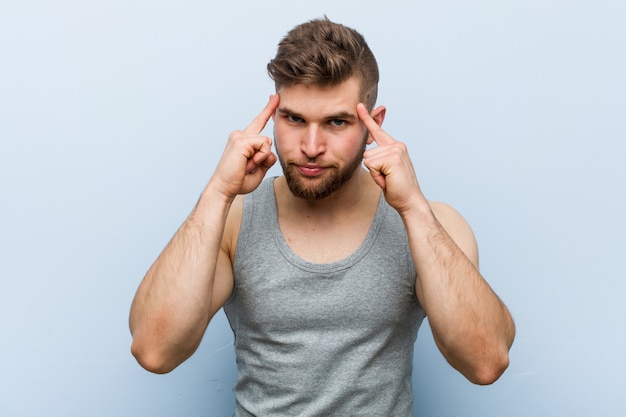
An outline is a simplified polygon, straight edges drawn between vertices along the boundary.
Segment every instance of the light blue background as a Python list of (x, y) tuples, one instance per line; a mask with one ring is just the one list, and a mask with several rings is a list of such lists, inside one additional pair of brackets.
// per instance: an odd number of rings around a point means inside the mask
[(151, 375), (139, 367), (129, 353), (128, 309), (140, 279), (188, 213), (216, 165), (229, 131), (244, 127), (260, 111), (273, 87), (264, 70), (280, 38), (294, 25), (324, 14), (363, 32), (378, 58), (382, 75), (379, 103), (387, 105), (386, 131), (409, 146), (424, 191), (431, 199), (447, 201), (461, 211), (473, 226), (480, 244), (482, 272), (514, 314), (519, 329), (508, 372), (492, 387), (473, 386), (450, 368), (434, 347), (428, 327), (423, 327), (415, 349), (415, 414), (434, 417), (501, 416), (625, 416), (625, 249), (626, 173), (626, 3), (621, 0), (437, 1), (322, 1), (309, 2), (255, 1), (156, 1), (0, 0), (0, 416), (230, 416), (233, 408), (234, 357), (232, 335), (222, 314), (213, 321), (197, 354), (169, 375)]

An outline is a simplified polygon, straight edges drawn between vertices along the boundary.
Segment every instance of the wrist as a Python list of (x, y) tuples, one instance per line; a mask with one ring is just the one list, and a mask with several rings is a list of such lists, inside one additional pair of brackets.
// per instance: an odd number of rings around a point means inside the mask
[(206, 213), (217, 209), (226, 213), (227, 213), (235, 197), (232, 197), (225, 193), (217, 183), (211, 180), (206, 186), (202, 192), (199, 198), (194, 211), (201, 213)]
[(415, 198), (411, 204), (407, 204), (404, 210), (398, 211), (407, 229), (412, 230), (422, 230), (426, 232), (428, 230), (439, 229), (440, 225), (427, 199), (423, 198)]
[(226, 187), (218, 181), (212, 178), (207, 184), (202, 193), (200, 197), (200, 202), (206, 202), (212, 204), (220, 204), (230, 205), (234, 200), (237, 194), (232, 195), (226, 191)]

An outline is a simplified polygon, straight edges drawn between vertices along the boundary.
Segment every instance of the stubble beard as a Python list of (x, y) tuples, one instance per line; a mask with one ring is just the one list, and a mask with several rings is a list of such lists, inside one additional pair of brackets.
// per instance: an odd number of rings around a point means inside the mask
[[(288, 187), (294, 196), (300, 198), (307, 200), (320, 200), (329, 196), (338, 190), (353, 177), (354, 174), (361, 166), (365, 149), (365, 143), (361, 150), (343, 169), (333, 166), (328, 167), (328, 171), (319, 178), (306, 178), (300, 173), (296, 164), (286, 163), (279, 152), (278, 156)], [(316, 163), (315, 159), (305, 161), (308, 163)]]

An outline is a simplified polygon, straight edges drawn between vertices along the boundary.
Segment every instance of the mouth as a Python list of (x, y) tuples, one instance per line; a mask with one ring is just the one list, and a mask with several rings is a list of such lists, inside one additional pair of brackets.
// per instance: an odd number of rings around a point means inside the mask
[(307, 164), (303, 165), (297, 165), (298, 171), (303, 175), (309, 177), (314, 177), (320, 175), (328, 169), (328, 168), (323, 166), (317, 165), (310, 165)]

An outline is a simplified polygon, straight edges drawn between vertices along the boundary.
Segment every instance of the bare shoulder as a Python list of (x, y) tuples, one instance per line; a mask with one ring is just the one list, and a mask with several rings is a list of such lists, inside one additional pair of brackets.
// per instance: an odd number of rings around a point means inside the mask
[(478, 249), (475, 236), (471, 227), (462, 215), (454, 208), (446, 203), (429, 201), (431, 209), (437, 220), (452, 239), (473, 263), (478, 267)]
[(433, 201), (429, 201), (429, 204), (433, 213), (437, 219), (442, 225), (457, 226), (465, 226), (469, 228), (468, 223), (456, 209), (446, 203), (442, 202)]

